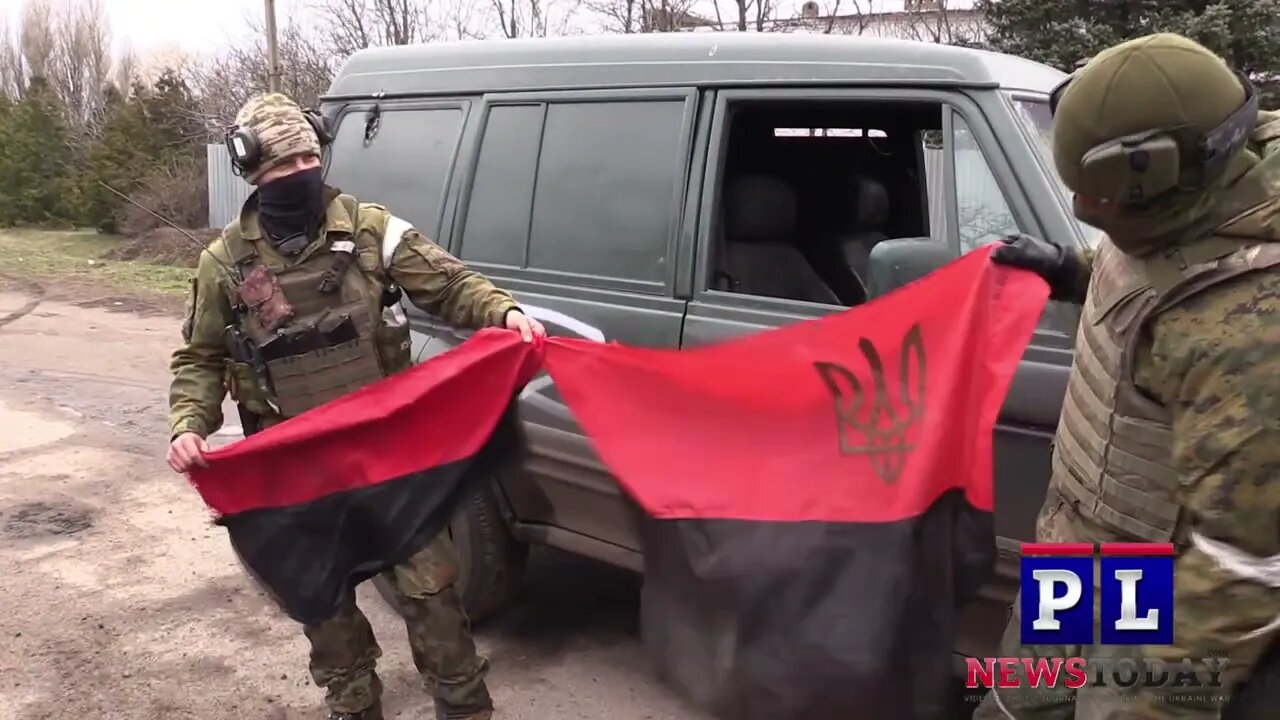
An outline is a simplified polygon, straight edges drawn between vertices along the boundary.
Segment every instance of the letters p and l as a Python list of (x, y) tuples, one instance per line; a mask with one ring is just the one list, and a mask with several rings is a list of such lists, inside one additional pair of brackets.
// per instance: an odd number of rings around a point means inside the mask
[[(1173, 583), (1173, 548), (1171, 544), (1151, 543), (1102, 543), (1101, 558), (1095, 558), (1093, 544), (1023, 544), (1021, 567), (1021, 642), (1025, 645), (1091, 645), (1098, 641), (1105, 645), (1172, 644)], [(1100, 633), (1095, 633), (1094, 623), (1095, 593), (1095, 561), (1098, 569), (1097, 591)]]

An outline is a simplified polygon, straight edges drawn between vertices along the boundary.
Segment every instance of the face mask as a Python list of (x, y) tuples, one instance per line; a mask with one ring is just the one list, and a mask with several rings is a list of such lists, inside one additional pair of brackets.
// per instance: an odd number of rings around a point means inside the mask
[(322, 169), (317, 167), (294, 173), (271, 181), (260, 186), (258, 190), (258, 205), (260, 225), (270, 241), (286, 255), (298, 254), (309, 242), (308, 235), (313, 229), (322, 212), (323, 188)]

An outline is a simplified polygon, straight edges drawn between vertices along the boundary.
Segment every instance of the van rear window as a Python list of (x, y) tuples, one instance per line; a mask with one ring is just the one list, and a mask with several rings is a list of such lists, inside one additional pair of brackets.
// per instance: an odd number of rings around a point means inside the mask
[(800, 137), (879, 138), (887, 138), (887, 134), (883, 131), (878, 129), (850, 128), (801, 128), (779, 127), (774, 129), (774, 137), (794, 138)]
[(570, 100), (533, 104), (496, 105), (489, 110), (467, 207), (461, 247), (461, 259), (558, 274), (560, 281), (591, 284), (616, 281), (657, 289), (669, 281), (673, 260), (668, 253), (680, 214), (687, 152), (684, 141), (688, 101), (682, 97), (580, 101)]

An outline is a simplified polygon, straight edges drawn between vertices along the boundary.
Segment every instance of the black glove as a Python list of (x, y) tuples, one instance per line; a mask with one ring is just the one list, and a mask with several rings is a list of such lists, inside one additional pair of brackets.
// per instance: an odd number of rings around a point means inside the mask
[(1050, 285), (1050, 299), (1057, 300), (1079, 301), (1083, 294), (1080, 262), (1075, 252), (1058, 244), (1023, 234), (1011, 234), (1002, 238), (1002, 244), (995, 248), (991, 255), (992, 262), (1036, 272)]

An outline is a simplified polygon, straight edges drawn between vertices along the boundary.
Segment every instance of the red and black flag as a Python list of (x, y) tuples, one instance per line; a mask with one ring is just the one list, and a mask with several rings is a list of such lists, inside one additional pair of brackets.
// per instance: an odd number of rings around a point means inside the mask
[(520, 445), (514, 394), (536, 373), (540, 361), (531, 347), (509, 331), (485, 330), (452, 351), (206, 455), (208, 468), (193, 468), (189, 478), (228, 532), (231, 544), (244, 565), (273, 596), (290, 618), (309, 625), (331, 617), (345, 594), (356, 585), (408, 559), (445, 527), (459, 501), (480, 481), (490, 477), (497, 464), (514, 459)]
[(327, 617), (348, 588), (407, 557), (442, 528), (469, 482), (513, 448), (512, 398), (544, 362), (565, 401), (623, 487), (644, 510), (644, 634), (664, 678), (725, 720), (909, 720), (939, 717), (945, 700), (958, 608), (987, 577), (994, 560), (992, 434), (1008, 385), (1048, 296), (1047, 285), (1034, 275), (993, 265), (983, 248), (873, 303), (831, 316), (692, 350), (650, 350), (562, 338), (523, 344), (513, 332), (486, 330), (444, 355), (209, 455), (209, 467), (191, 473), (198, 491), (226, 525), (237, 552), (292, 617), (306, 623)]
[(549, 344), (546, 362), (562, 396), (626, 491), (643, 507), (645, 578), (642, 605), (644, 637), (664, 678), (724, 720), (903, 720), (944, 717), (958, 609), (988, 576), (994, 563), (992, 448), (994, 426), (1009, 384), (1048, 295), (1045, 283), (1032, 275), (991, 264), (984, 248), (874, 303), (823, 318), (696, 349), (658, 351), (570, 340)]

